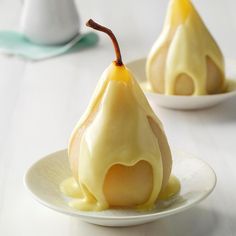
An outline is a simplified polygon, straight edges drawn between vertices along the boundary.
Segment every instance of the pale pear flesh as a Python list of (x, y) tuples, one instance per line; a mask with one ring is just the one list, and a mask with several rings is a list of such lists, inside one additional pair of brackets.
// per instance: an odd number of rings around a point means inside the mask
[(129, 207), (138, 205), (142, 204), (147, 201), (152, 192), (153, 184), (153, 178), (152, 167), (147, 161), (141, 161), (133, 166), (126, 166), (118, 164), (113, 165), (108, 171), (105, 179), (103, 189), (104, 187), (104, 193), (107, 200), (110, 206), (114, 206)]
[(220, 49), (214, 39), (209, 32), (190, 0), (171, 0), (169, 6), (166, 19), (163, 30), (159, 38), (154, 45), (147, 59), (146, 71), (147, 77), (153, 91), (159, 93), (167, 95), (202, 95), (223, 93), (226, 89), (224, 66), (224, 59)]

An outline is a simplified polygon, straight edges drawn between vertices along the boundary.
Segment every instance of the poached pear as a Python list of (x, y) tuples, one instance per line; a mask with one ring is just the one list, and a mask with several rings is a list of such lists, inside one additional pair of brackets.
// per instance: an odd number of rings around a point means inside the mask
[(160, 36), (153, 46), (147, 59), (146, 70), (146, 74), (152, 90), (155, 92), (170, 95), (200, 95), (215, 94), (225, 92), (225, 78), (224, 59), (220, 49), (210, 33), (193, 5), (190, 0), (171, 0), (169, 4), (168, 10), (163, 30)]
[[(114, 45), (117, 58), (103, 73), (86, 111), (77, 124), (72, 134), (69, 142), (68, 151), (69, 161), (74, 178), (67, 180), (61, 184), (61, 190), (64, 194), (78, 198), (68, 203), (72, 207), (81, 210), (99, 211), (112, 207), (132, 207), (144, 209), (148, 209), (152, 208), (157, 200), (160, 193), (165, 193), (166, 186), (170, 189), (169, 182), (172, 165), (172, 161), (171, 152), (161, 123), (151, 108), (145, 96), (131, 72), (123, 63), (118, 43), (112, 31), (105, 27), (98, 24), (92, 20), (89, 20), (86, 25), (109, 35)], [(175, 192), (179, 190), (179, 181), (175, 180)]]

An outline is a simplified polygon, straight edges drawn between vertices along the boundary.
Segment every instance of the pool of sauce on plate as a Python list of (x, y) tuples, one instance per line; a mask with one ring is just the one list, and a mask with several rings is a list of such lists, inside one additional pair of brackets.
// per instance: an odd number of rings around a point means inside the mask
[[(71, 207), (77, 210), (90, 211), (98, 211), (99, 207), (96, 203), (96, 199), (90, 198), (91, 199), (84, 198), (84, 194), (82, 192), (76, 180), (72, 177), (70, 177), (63, 181), (60, 185), (60, 190), (65, 197), (70, 197), (68, 204)], [(159, 200), (168, 200), (176, 195), (180, 190), (180, 182), (176, 176), (172, 175), (171, 175), (168, 183), (164, 190), (159, 194), (158, 199)], [(145, 209), (138, 209), (141, 210), (147, 210)]]

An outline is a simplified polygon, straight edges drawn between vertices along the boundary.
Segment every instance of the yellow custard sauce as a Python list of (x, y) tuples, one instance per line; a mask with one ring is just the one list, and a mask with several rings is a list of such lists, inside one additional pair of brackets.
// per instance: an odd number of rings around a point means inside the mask
[(81, 119), (74, 130), (71, 137), (68, 150), (69, 160), (74, 178), (79, 182), (83, 196), (83, 200), (72, 204), (76, 204), (76, 208), (83, 209), (90, 209), (103, 210), (109, 208), (110, 205), (129, 207), (136, 206), (147, 209), (153, 206), (159, 194), (166, 186), (171, 172), (172, 164), (171, 152), (162, 125), (160, 121), (152, 110), (146, 98), (141, 89), (129, 70), (124, 66), (117, 66), (113, 63), (103, 74), (97, 89), (85, 114)]
[[(66, 196), (71, 198), (68, 203), (69, 206), (77, 210), (90, 211), (96, 211), (100, 210), (98, 206), (95, 203), (95, 199), (85, 199), (83, 193), (76, 180), (72, 177), (70, 177), (62, 182), (60, 185), (60, 190), (64, 196)], [(168, 183), (164, 190), (162, 191), (158, 197), (158, 200), (168, 200), (176, 195), (180, 190), (180, 183), (176, 176), (171, 175), (169, 179)], [(146, 210), (144, 209), (140, 208), (138, 209), (141, 210)]]

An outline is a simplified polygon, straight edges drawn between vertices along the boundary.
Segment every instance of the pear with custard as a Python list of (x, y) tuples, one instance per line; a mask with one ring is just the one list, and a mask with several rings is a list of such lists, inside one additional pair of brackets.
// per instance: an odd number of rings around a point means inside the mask
[[(94, 211), (104, 210), (113, 207), (124, 207), (144, 209), (152, 209), (160, 194), (169, 197), (178, 192), (180, 186), (177, 179), (170, 177), (172, 166), (172, 159), (170, 149), (161, 123), (151, 108), (147, 100), (131, 72), (122, 62), (119, 46), (115, 37), (111, 30), (89, 19), (86, 25), (109, 35), (114, 45), (117, 58), (103, 73), (94, 94), (86, 111), (78, 123), (73, 132), (69, 143), (68, 152), (69, 160), (73, 175), (73, 178), (62, 183), (61, 190), (64, 194), (75, 198), (68, 204), (72, 207), (79, 210)], [(167, 193), (164, 189), (168, 189)]]
[(167, 15), (162, 33), (152, 48), (147, 60), (146, 69), (146, 74), (152, 90), (155, 92), (167, 95), (202, 95), (223, 93), (226, 89), (225, 78), (224, 59), (220, 49), (199, 15), (190, 0), (171, 0), (168, 9)]

